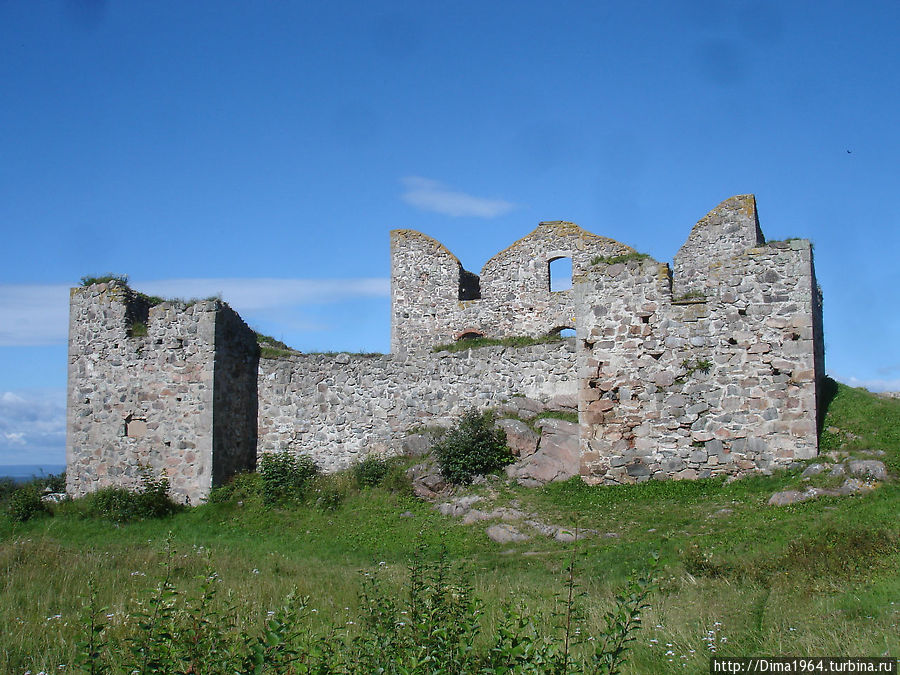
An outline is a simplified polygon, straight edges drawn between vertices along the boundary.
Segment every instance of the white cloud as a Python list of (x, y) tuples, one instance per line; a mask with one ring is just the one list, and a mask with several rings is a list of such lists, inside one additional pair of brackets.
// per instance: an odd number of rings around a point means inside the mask
[(48, 463), (63, 464), (65, 460), (65, 434), (66, 418), (65, 391), (61, 389), (35, 390), (5, 391), (0, 394), (0, 464), (31, 464)]
[(452, 190), (438, 181), (421, 177), (412, 176), (403, 178), (402, 182), (406, 189), (402, 196), (403, 201), (417, 208), (455, 217), (467, 216), (485, 218), (491, 218), (508, 213), (515, 208), (515, 204), (501, 199), (487, 199)]
[[(200, 279), (185, 278), (151, 281), (133, 280), (132, 285), (137, 289), (151, 295), (186, 298), (219, 295), (246, 319), (256, 311), (295, 308), (302, 306), (332, 304), (359, 298), (387, 298), (390, 293), (390, 281), (384, 278), (334, 279), (273, 279), (269, 278), (243, 279), (228, 278)], [(0, 284), (0, 347), (63, 344), (67, 340), (69, 287), (65, 285), (30, 285)]]

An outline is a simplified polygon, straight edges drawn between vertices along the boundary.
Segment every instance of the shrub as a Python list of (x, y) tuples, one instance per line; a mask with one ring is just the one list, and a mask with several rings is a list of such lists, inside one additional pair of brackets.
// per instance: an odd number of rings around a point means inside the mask
[(370, 455), (353, 465), (352, 472), (357, 484), (360, 488), (371, 487), (375, 487), (381, 484), (388, 473), (392, 463), (389, 459)]
[(86, 507), (84, 512), (90, 516), (105, 518), (110, 520), (124, 522), (142, 519), (165, 517), (181, 510), (183, 506), (173, 501), (168, 494), (169, 483), (167, 478), (154, 478), (147, 467), (141, 467), (141, 487), (136, 491), (130, 491), (124, 488), (114, 487), (104, 488), (85, 496)]
[(440, 466), (442, 475), (450, 482), (456, 484), (467, 484), (477, 475), (493, 472), (514, 461), (512, 454), (506, 443), (505, 431), (494, 426), (494, 414), (489, 411), (480, 412), (473, 408), (466, 412), (456, 426), (452, 428), (435, 444), (433, 451)]
[(7, 505), (7, 512), (10, 519), (14, 522), (26, 522), (34, 516), (47, 510), (40, 497), (40, 492), (36, 484), (30, 484), (21, 487), (13, 491), (10, 496)]
[(312, 459), (306, 456), (295, 455), (286, 451), (264, 453), (260, 459), (258, 468), (262, 481), (263, 502), (270, 505), (302, 498), (304, 491), (310, 480), (319, 474), (319, 469)]
[(239, 473), (233, 476), (227, 484), (215, 488), (211, 491), (207, 501), (211, 503), (223, 503), (231, 501), (238, 501), (251, 500), (258, 497), (262, 494), (262, 478), (260, 474), (248, 471)]

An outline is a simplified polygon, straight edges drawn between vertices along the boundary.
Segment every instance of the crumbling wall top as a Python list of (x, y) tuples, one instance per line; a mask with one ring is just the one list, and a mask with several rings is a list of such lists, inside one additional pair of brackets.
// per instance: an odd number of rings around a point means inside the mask
[(745, 194), (732, 197), (722, 202), (696, 223), (684, 244), (675, 255), (673, 263), (675, 292), (679, 295), (693, 291), (699, 291), (704, 284), (711, 263), (725, 261), (750, 249), (764, 244), (765, 240), (759, 224), (755, 195)]

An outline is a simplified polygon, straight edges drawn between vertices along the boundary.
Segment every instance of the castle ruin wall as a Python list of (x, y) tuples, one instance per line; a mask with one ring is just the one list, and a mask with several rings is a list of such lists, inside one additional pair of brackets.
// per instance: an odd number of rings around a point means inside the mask
[(372, 452), (383, 455), (396, 454), (401, 439), (417, 426), (449, 426), (466, 408), (498, 407), (515, 395), (549, 402), (556, 397), (576, 395), (574, 339), (518, 348), (492, 347), (457, 352), (421, 353), (417, 355), (300, 355), (278, 359), (261, 359), (259, 370), (259, 417), (258, 444), (260, 453), (283, 450), (310, 455), (326, 471), (342, 469)]
[[(248, 333), (256, 354), (255, 336), (232, 310), (219, 301), (202, 301), (188, 306), (178, 302), (166, 302), (150, 308), (148, 301), (121, 283), (113, 282), (71, 290), (67, 402), (67, 491), (76, 497), (109, 486), (137, 489), (141, 484), (141, 471), (145, 467), (153, 479), (167, 476), (174, 497), (195, 503), (211, 489), (217, 461), (253, 466), (255, 441), (247, 461), (252, 436), (240, 430), (241, 424), (255, 435), (255, 411), (250, 423), (240, 421), (249, 411), (246, 392), (236, 391), (235, 401), (230, 403), (226, 391), (246, 376), (239, 374), (219, 380), (217, 396), (216, 370), (237, 372), (243, 366), (231, 367), (232, 352), (222, 344), (216, 356), (216, 337), (229, 322), (231, 335), (244, 334), (238, 341), (246, 346)], [(237, 442), (241, 453), (229, 450)], [(220, 477), (229, 471), (223, 465)], [(214, 417), (216, 402), (220, 407)]]
[(650, 261), (598, 266), (577, 286), (582, 310), (578, 323), (582, 475), (588, 483), (632, 482), (654, 478), (692, 478), (767, 469), (817, 455), (817, 382), (822, 374), (814, 349), (821, 321), (810, 243), (803, 239), (752, 248), (728, 259), (713, 260), (703, 277), (702, 296), (679, 300), (674, 297), (667, 265)]
[[(391, 290), (392, 294), (391, 349), (392, 353), (421, 351), (437, 344), (451, 343), (466, 335), (499, 338), (514, 336), (538, 337), (565, 328), (575, 328), (574, 290), (551, 290), (550, 263), (560, 258), (570, 258), (573, 278), (583, 274), (597, 257), (608, 257), (635, 252), (632, 248), (608, 238), (587, 232), (573, 223), (552, 221), (541, 223), (535, 230), (489, 260), (478, 277), (464, 269), (458, 259), (440, 243), (424, 234), (411, 230), (394, 230), (391, 234)], [(480, 297), (468, 300), (472, 286), (477, 286)]]
[[(222, 301), (151, 303), (118, 281), (71, 290), (67, 424), (67, 489), (75, 497), (106, 486), (139, 487), (143, 466), (155, 477), (167, 475), (175, 497), (196, 503), (238, 471), (253, 468), (260, 453), (284, 450), (309, 455), (327, 472), (345, 468), (370, 453), (394, 454), (404, 436), (417, 427), (450, 425), (467, 407), (498, 407), (518, 395), (553, 404), (553, 398), (578, 396), (581, 474), (588, 483), (616, 483), (761, 471), (816, 455), (824, 356), (822, 302), (808, 240), (763, 243), (753, 195), (739, 195), (721, 203), (695, 226), (670, 266), (649, 259), (610, 263), (609, 258), (635, 252), (629, 247), (562, 221), (547, 222), (488, 261), (479, 276), (469, 273), (445, 246), (411, 229), (391, 232), (391, 355), (299, 354), (262, 360), (254, 332)], [(575, 326), (576, 338), (525, 347), (485, 347), (452, 353), (431, 348), (467, 336), (537, 336)], [(550, 290), (550, 262), (563, 257), (572, 259), (573, 288)]]

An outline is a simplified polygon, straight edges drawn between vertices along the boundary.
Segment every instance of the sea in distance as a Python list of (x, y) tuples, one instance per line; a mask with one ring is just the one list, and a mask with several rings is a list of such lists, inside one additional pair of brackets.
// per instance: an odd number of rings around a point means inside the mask
[(33, 464), (31, 465), (0, 465), (0, 479), (10, 479), (16, 483), (24, 483), (36, 477), (44, 477), (61, 473), (65, 471), (65, 464)]

